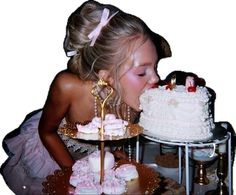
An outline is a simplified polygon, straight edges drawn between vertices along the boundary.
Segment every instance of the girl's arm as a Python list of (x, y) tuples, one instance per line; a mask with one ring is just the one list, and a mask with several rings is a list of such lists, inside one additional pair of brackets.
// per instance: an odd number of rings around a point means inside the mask
[(61, 168), (66, 167), (71, 167), (74, 162), (67, 148), (57, 133), (58, 128), (62, 120), (65, 116), (68, 111), (70, 104), (70, 94), (71, 87), (68, 83), (67, 80), (63, 74), (58, 74), (55, 78), (50, 88), (48, 95), (39, 124), (39, 134), (42, 142), (52, 157), (58, 164)]

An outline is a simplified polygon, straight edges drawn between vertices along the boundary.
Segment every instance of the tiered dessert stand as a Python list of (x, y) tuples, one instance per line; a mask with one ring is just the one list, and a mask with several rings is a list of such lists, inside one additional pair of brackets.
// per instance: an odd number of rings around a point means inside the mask
[[(106, 101), (110, 98), (113, 93), (113, 88), (107, 84), (104, 80), (99, 80), (96, 86), (95, 84), (91, 92), (93, 96), (97, 99), (99, 99), (101, 108), (101, 127), (99, 131), (99, 136), (97, 141), (100, 141), (100, 157), (101, 161), (100, 166), (101, 164), (100, 179), (100, 183), (101, 185), (104, 180), (104, 161), (105, 155), (104, 146), (104, 142), (107, 140), (114, 140), (127, 139), (132, 137), (137, 136), (141, 133), (142, 133), (142, 128), (136, 125), (137, 126), (131, 126), (131, 125), (127, 127), (126, 132), (124, 136), (105, 136), (104, 131), (104, 126), (103, 122), (105, 118), (105, 113), (104, 109)], [(105, 97), (101, 98), (100, 93), (97, 89), (97, 88), (106, 89), (106, 93)], [(78, 139), (80, 136), (80, 134), (78, 134)]]
[[(88, 133), (90, 134), (79, 132), (76, 130), (66, 129), (65, 128), (63, 132), (60, 132), (70, 137), (70, 138), (89, 141), (96, 141), (100, 142), (101, 166), (101, 170), (100, 181), (102, 184), (104, 177), (104, 159), (105, 155), (104, 146), (105, 141), (120, 140), (125, 139), (129, 139), (133, 137), (135, 137), (139, 135), (143, 132), (143, 128), (137, 124), (130, 124), (126, 127), (126, 131), (124, 135), (122, 136), (113, 136), (105, 135), (104, 132), (104, 127), (103, 123), (105, 116), (105, 109), (104, 109), (106, 101), (110, 98), (113, 92), (113, 88), (107, 84), (104, 80), (100, 79), (97, 83), (92, 89), (91, 94), (100, 102), (101, 112), (101, 128), (100, 128), (98, 133)], [(101, 97), (101, 93), (98, 89), (106, 90), (105, 96), (103, 95), (105, 97)]]
[[(100, 176), (100, 183), (102, 184), (104, 180), (104, 161), (105, 153), (104, 146), (106, 141), (116, 140), (129, 139), (134, 137), (138, 137), (143, 132), (143, 128), (136, 124), (129, 124), (126, 128), (126, 133), (122, 136), (109, 136), (104, 134), (104, 127), (102, 122), (99, 132), (100, 133), (92, 134), (81, 133), (74, 129), (64, 129), (62, 133), (73, 139), (99, 142), (100, 146), (101, 164), (100, 162), (101, 167)], [(138, 182), (134, 182), (127, 185), (128, 190), (127, 194), (132, 193), (141, 194), (146, 193), (151, 195), (158, 186), (161, 180), (160, 175), (150, 168), (136, 162), (137, 169), (140, 176)], [(47, 194), (54, 194), (58, 187), (64, 191), (68, 188), (69, 184), (68, 180), (70, 176), (70, 173), (68, 173), (68, 170), (64, 171), (56, 171), (54, 175), (50, 175), (48, 179), (44, 184), (44, 192), (46, 191)], [(105, 116), (104, 109), (105, 104), (108, 99), (113, 93), (113, 89), (107, 83), (102, 80), (100, 80), (94, 87), (91, 92), (94, 96), (94, 97), (99, 99), (101, 108), (101, 121), (103, 121)], [(105, 97), (101, 98), (99, 91), (96, 89), (97, 87), (106, 88), (106, 92), (107, 92)], [(117, 162), (121, 164), (124, 162)], [(129, 153), (129, 157), (131, 156)], [(131, 161), (131, 159), (128, 160)]]
[[(191, 157), (193, 149), (199, 149), (209, 147), (216, 148), (217, 145), (219, 149), (217, 154), (215, 152), (206, 159), (205, 158), (201, 159), (192, 159), (198, 161), (199, 167), (198, 171), (198, 175), (194, 181), (203, 186), (206, 181), (207, 183), (206, 176), (204, 166), (204, 162), (209, 160), (213, 160), (218, 155), (218, 161), (217, 174), (219, 178), (218, 186), (216, 191), (213, 191), (217, 194), (233, 194), (232, 183), (232, 176), (231, 153), (231, 134), (224, 128), (220, 125), (216, 125), (216, 127), (213, 131), (213, 135), (211, 139), (203, 141), (184, 142), (180, 142), (175, 140), (169, 140), (161, 139), (150, 133), (144, 130), (142, 136), (152, 141), (159, 143), (171, 145), (178, 146), (179, 170), (179, 175), (178, 182), (181, 183), (182, 177), (181, 167), (182, 149), (183, 148), (185, 149), (185, 153), (184, 158), (185, 158), (186, 194), (189, 195), (190, 193), (190, 176), (189, 171), (190, 173), (189, 158)], [(227, 170), (228, 172), (228, 190), (224, 182), (227, 175)], [(226, 168), (228, 166), (228, 171)]]

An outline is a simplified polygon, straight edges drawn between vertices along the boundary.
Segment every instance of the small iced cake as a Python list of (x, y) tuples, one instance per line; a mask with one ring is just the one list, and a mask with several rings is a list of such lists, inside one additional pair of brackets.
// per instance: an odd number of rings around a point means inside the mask
[(70, 177), (69, 182), (75, 189), (74, 193), (75, 195), (80, 194), (103, 194), (101, 193), (108, 194), (123, 194), (126, 190), (126, 181), (122, 178), (116, 177), (116, 172), (114, 167), (115, 163), (113, 154), (107, 151), (105, 152), (104, 165), (104, 180), (102, 184), (100, 184), (100, 151), (96, 151), (91, 154), (87, 157), (81, 160), (77, 160), (73, 166), (72, 169), (72, 174)]
[[(88, 159), (88, 163), (91, 171), (94, 172), (100, 172), (101, 164), (100, 151), (97, 151), (93, 152), (93, 153), (89, 155)], [(107, 151), (105, 151), (104, 168), (104, 170), (108, 170), (113, 168), (115, 164), (115, 159), (113, 154)]]
[(99, 132), (99, 128), (101, 128), (101, 118), (97, 117), (94, 117), (91, 122), (85, 125), (78, 124), (76, 125), (78, 132), (91, 134), (92, 133), (97, 133)]
[[(126, 131), (126, 127), (128, 124), (128, 122), (124, 120), (116, 118), (117, 117), (113, 114), (106, 114), (103, 122), (104, 130), (104, 134), (110, 136), (122, 136), (124, 135)], [(93, 134), (98, 133), (102, 125), (102, 122), (100, 117), (94, 117), (91, 122), (85, 125), (76, 124), (78, 125), (76, 125), (78, 132), (79, 133), (88, 134)], [(81, 134), (79, 135), (81, 139)]]
[(124, 135), (126, 131), (126, 127), (128, 124), (128, 122), (124, 120), (120, 119), (117, 119), (114, 114), (108, 114), (105, 116), (104, 125), (104, 134), (110, 136), (122, 136)]

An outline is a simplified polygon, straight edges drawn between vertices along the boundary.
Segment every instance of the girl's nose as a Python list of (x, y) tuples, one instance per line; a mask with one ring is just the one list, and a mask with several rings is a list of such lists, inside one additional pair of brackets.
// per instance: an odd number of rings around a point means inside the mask
[(159, 79), (159, 76), (155, 73), (153, 73), (150, 78), (148, 82), (150, 84), (154, 84), (158, 83)]

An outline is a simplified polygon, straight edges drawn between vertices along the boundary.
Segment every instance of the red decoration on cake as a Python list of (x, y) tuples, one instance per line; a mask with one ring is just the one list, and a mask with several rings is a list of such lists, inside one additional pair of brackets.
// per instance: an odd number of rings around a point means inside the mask
[(196, 92), (196, 89), (194, 77), (190, 76), (187, 76), (186, 79), (185, 86), (188, 92)]
[(169, 84), (167, 85), (166, 86), (166, 90), (170, 89), (171, 90), (174, 88)]
[(188, 92), (196, 92), (196, 86), (190, 86), (187, 88)]

